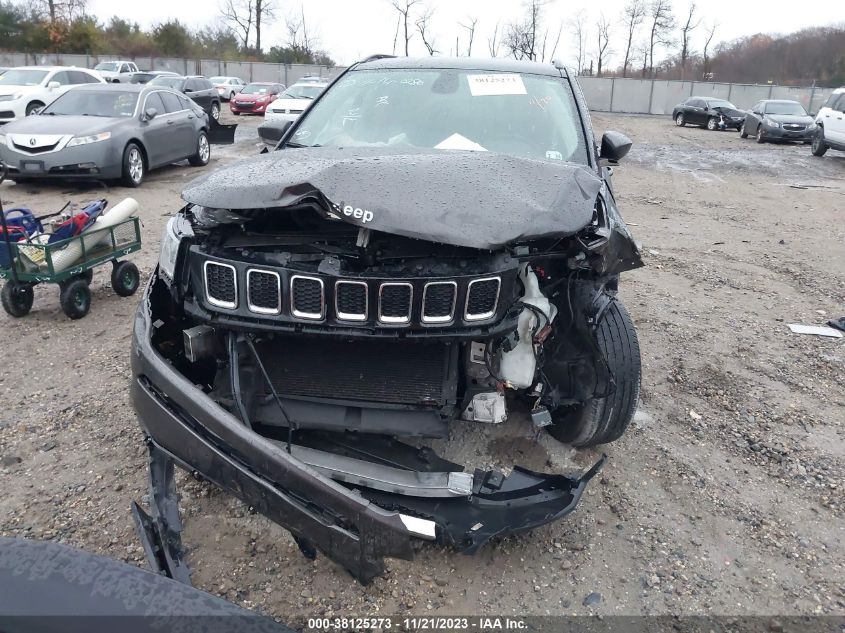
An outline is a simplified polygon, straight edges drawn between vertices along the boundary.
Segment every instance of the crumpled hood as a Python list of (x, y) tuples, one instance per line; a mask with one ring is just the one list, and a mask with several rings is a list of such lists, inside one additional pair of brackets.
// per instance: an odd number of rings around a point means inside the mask
[(286, 149), (244, 160), (193, 180), (182, 193), (184, 201), (212, 208), (243, 209), (292, 206), (308, 199), (317, 200), (328, 215), (356, 225), (402, 236), (473, 248), (495, 249), (512, 242), (543, 237), (562, 237), (576, 233), (591, 221), (602, 180), (585, 166), (570, 163), (527, 159), (489, 152), (354, 147)]
[(731, 117), (745, 117), (746, 112), (737, 109), (724, 107), (715, 107), (714, 109), (719, 112), (726, 116)]

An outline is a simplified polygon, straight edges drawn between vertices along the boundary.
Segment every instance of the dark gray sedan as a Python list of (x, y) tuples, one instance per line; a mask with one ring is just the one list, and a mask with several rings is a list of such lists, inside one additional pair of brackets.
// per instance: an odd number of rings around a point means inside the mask
[(760, 100), (747, 113), (743, 124), (740, 130), (740, 136), (745, 139), (750, 135), (754, 135), (758, 143), (777, 140), (811, 142), (816, 128), (814, 120), (799, 102), (788, 100)]
[(167, 88), (126, 84), (93, 84), (72, 88), (36, 115), (23, 118), (0, 129), (0, 158), (8, 166), (10, 177), (19, 182), (34, 178), (119, 179), (126, 187), (138, 187), (149, 170), (186, 159), (194, 166), (204, 166), (210, 161), (209, 126), (206, 114), (187, 97)]

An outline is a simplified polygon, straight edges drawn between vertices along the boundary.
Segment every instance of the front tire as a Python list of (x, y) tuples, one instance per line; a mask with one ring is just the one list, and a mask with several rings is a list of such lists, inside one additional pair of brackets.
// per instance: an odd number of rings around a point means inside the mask
[(615, 382), (615, 391), (604, 397), (596, 397), (581, 405), (562, 407), (552, 412), (553, 424), (548, 427), (549, 433), (560, 441), (579, 448), (589, 447), (611, 442), (621, 437), (633, 418), (639, 398), (641, 371), (641, 356), (636, 330), (629, 314), (620, 301), (613, 299), (603, 313), (596, 329), (596, 338), (599, 349)]
[(765, 138), (763, 134), (763, 129), (761, 124), (757, 129), (755, 138), (756, 138), (756, 143), (761, 144), (765, 143)]
[(189, 163), (193, 166), (204, 166), (208, 164), (210, 160), (210, 146), (207, 134), (203, 130), (199, 134), (197, 144), (197, 152), (189, 158)]
[(824, 141), (824, 132), (823, 128), (819, 127), (814, 135), (812, 141), (811, 152), (813, 156), (822, 157), (827, 151), (828, 147)]
[(143, 183), (146, 168), (143, 154), (139, 146), (134, 143), (129, 143), (124, 150), (122, 184), (127, 187), (134, 188), (138, 187)]
[(676, 126), (681, 127), (685, 126), (686, 124), (685, 118), (683, 113), (678, 113), (676, 117), (675, 118), (675, 122)]
[(60, 304), (64, 313), (71, 319), (80, 319), (87, 315), (90, 309), (91, 299), (91, 295), (88, 283), (83, 279), (76, 278), (70, 280), (66, 283), (61, 285), (60, 298)]
[(25, 112), (26, 116), (31, 116), (39, 113), (45, 106), (45, 104), (39, 101), (34, 101), (27, 105)]
[(740, 137), (744, 139), (748, 138), (748, 134), (746, 130), (745, 123), (744, 121), (740, 129)]
[(3, 307), (8, 314), (15, 318), (20, 318), (27, 315), (31, 310), (34, 300), (33, 286), (30, 284), (9, 280), (4, 284), (1, 295)]

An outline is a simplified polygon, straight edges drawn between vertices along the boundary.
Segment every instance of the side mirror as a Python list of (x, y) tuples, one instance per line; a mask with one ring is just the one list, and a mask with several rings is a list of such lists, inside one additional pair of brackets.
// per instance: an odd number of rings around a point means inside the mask
[(604, 159), (613, 162), (618, 162), (630, 151), (633, 142), (625, 135), (614, 131), (608, 131), (603, 134), (600, 151), (600, 159)]
[(146, 109), (144, 113), (146, 120), (151, 120), (158, 116), (158, 112), (156, 108), (152, 107)]
[(47, 85), (47, 89), (53, 90), (61, 87), (61, 84), (57, 81), (50, 81)]

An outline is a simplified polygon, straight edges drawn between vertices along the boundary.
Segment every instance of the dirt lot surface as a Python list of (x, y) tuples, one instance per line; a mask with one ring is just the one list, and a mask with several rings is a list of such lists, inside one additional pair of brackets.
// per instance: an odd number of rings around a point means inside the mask
[[(845, 340), (791, 334), (787, 323), (821, 324), (845, 314), (845, 155), (813, 158), (805, 145), (758, 145), (733, 133), (674, 127), (669, 118), (596, 115), (597, 134), (609, 128), (629, 134), (636, 145), (613, 176), (622, 211), (642, 245), (647, 266), (624, 276), (621, 293), (638, 327), (643, 355), (642, 407), (625, 438), (605, 448), (610, 462), (588, 489), (577, 511), (559, 523), (488, 546), (473, 558), (425, 545), (414, 562), (390, 561), (388, 574), (364, 588), (322, 555), (313, 563), (303, 558), (286, 532), (223, 493), (180, 474), (186, 545), (195, 585), (250, 608), (297, 623), (308, 615), (443, 614), (845, 614), (845, 390)], [(105, 270), (95, 273), (91, 314), (81, 321), (70, 321), (60, 312), (56, 287), (37, 287), (34, 312), (19, 321), (0, 314), (5, 364), (0, 381), (0, 534), (61, 541), (143, 566), (143, 557), (130, 520), (129, 503), (147, 494), (145, 449), (128, 397), (130, 319), (138, 299), (115, 296)], [(19, 186), (7, 183), (0, 188), (4, 206), (28, 206), (41, 212), (104, 195), (114, 203), (129, 194), (140, 202), (145, 249), (134, 258), (146, 276), (156, 263), (160, 230), (180, 204), (179, 191), (200, 170), (180, 165), (154, 173), (140, 190), (82, 188), (56, 184)], [(536, 443), (524, 419), (493, 428), (462, 423), (440, 447), (476, 466), (523, 464), (530, 467), (563, 470), (587, 467), (601, 452), (572, 450), (544, 436)], [(211, 168), (256, 151), (255, 121), (242, 118), (238, 144), (215, 152)]]

